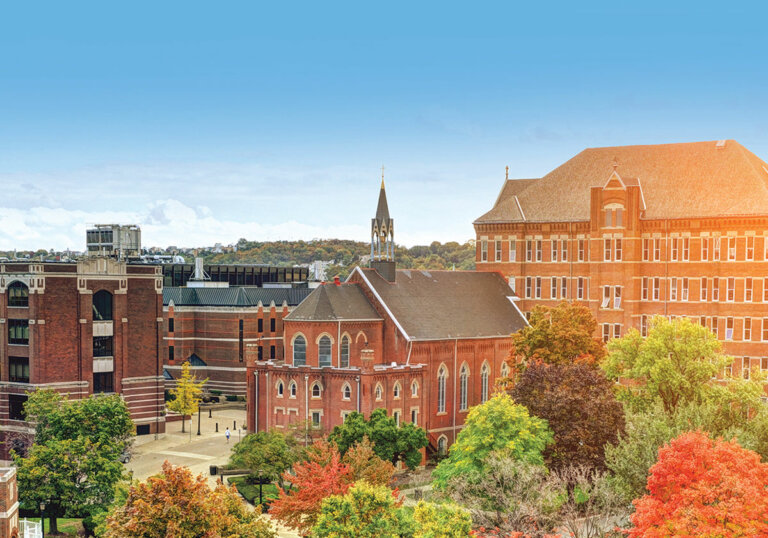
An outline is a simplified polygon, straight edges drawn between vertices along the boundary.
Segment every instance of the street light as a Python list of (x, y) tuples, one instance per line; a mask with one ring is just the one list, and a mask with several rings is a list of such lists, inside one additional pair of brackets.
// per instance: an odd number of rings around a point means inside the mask
[(263, 505), (262, 490), (262, 482), (263, 484), (262, 475), (262, 470), (258, 468), (259, 480), (259, 504), (261, 512), (263, 513), (264, 509)]
[(39, 503), (41, 522), (41, 531), (43, 538), (44, 536), (44, 511), (46, 506), (46, 502), (44, 501), (40, 501)]
[(198, 405), (198, 424), (197, 435), (200, 436), (201, 434), (201, 407), (202, 406)]

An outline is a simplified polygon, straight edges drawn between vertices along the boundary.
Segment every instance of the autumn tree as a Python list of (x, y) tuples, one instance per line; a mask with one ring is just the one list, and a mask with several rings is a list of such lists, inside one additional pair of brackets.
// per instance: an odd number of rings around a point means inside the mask
[(307, 533), (316, 524), (323, 499), (331, 495), (344, 495), (352, 484), (351, 470), (347, 464), (342, 463), (340, 454), (333, 444), (329, 454), (324, 451), (308, 451), (309, 460), (293, 464), (292, 473), (287, 472), (282, 476), (293, 485), (288, 492), (281, 488), (278, 499), (271, 503), (269, 513), (276, 520), (303, 533)]
[(485, 403), (472, 407), (465, 420), (465, 424), (450, 449), (448, 457), (439, 463), (433, 474), (435, 488), (444, 488), (451, 477), (471, 471), (484, 469), (488, 455), (495, 452), (508, 455), (514, 459), (541, 465), (545, 462), (542, 453), (553, 440), (553, 435), (545, 420), (530, 415), (528, 410), (523, 406), (515, 403), (510, 396), (504, 393), (497, 393)]
[(472, 519), (468, 510), (449, 503), (437, 504), (420, 500), (415, 507), (413, 516), (416, 526), (414, 538), (463, 538), (470, 535)]
[(554, 443), (547, 448), (545, 455), (549, 466), (557, 468), (572, 464), (582, 464), (597, 468), (604, 467), (604, 448), (607, 443), (615, 443), (624, 426), (624, 409), (614, 396), (613, 383), (606, 378), (601, 371), (592, 365), (580, 363), (574, 364), (551, 364), (535, 361), (520, 375), (511, 392), (512, 399), (527, 408), (532, 415), (546, 420), (554, 435)]
[(186, 415), (191, 415), (199, 411), (199, 404), (202, 398), (202, 387), (206, 383), (207, 379), (200, 381), (191, 373), (189, 362), (185, 362), (182, 366), (182, 373), (180, 379), (177, 380), (176, 387), (170, 390), (173, 399), (166, 404), (168, 409), (181, 415), (182, 419), (182, 433), (185, 433), (185, 419)]
[(343, 456), (343, 462), (349, 466), (351, 478), (355, 482), (362, 480), (373, 486), (386, 486), (391, 482), (395, 471), (395, 467), (391, 462), (383, 460), (376, 455), (372, 444), (366, 436), (361, 441), (352, 446)]
[(282, 487), (282, 475), (298, 459), (300, 450), (294, 438), (275, 430), (268, 432), (260, 432), (249, 434), (234, 446), (230, 458), (230, 464), (235, 467), (249, 469), (251, 473), (249, 479), (254, 480), (258, 477), (272, 481), (280, 479)]
[(555, 307), (537, 305), (531, 312), (529, 325), (512, 335), (512, 346), (508, 360), (512, 373), (524, 370), (526, 365), (534, 361), (540, 361), (548, 364), (599, 363), (605, 356), (605, 347), (602, 341), (594, 336), (597, 330), (597, 322), (588, 307), (581, 304), (564, 302)]
[(658, 462), (652, 467), (647, 486), (650, 493), (635, 501), (636, 510), (631, 519), (633, 526), (629, 533), (630, 537), (658, 536), (768, 536), (768, 464), (761, 463), (758, 455), (741, 447), (734, 441), (713, 440), (701, 432), (689, 432), (674, 439), (659, 451)]
[(342, 455), (352, 446), (367, 437), (372, 442), (375, 453), (383, 460), (390, 461), (393, 465), (401, 461), (412, 470), (421, 463), (422, 458), (421, 449), (427, 446), (428, 442), (425, 430), (410, 423), (402, 423), (399, 427), (393, 417), (387, 416), (386, 409), (375, 409), (367, 421), (362, 413), (352, 412), (341, 425), (335, 427), (328, 437), (329, 441), (336, 443)]
[(323, 500), (317, 520), (312, 530), (312, 536), (342, 538), (372, 538), (401, 536), (407, 523), (398, 509), (398, 504), (391, 490), (383, 486), (373, 486), (363, 480), (354, 485), (343, 495), (332, 495)]
[(124, 479), (124, 467), (118, 457), (128, 446), (133, 427), (127, 407), (119, 395), (96, 395), (80, 400), (70, 400), (53, 391), (41, 390), (30, 394), (25, 406), (26, 419), (35, 422), (35, 440), (25, 458), (18, 454), (12, 456), (17, 467), (20, 501), (24, 506), (37, 507), (40, 502), (46, 502), (52, 532), (57, 532), (56, 519), (65, 516), (89, 518), (106, 509), (113, 500), (115, 484)]
[(276, 535), (268, 523), (247, 509), (234, 488), (228, 488), (221, 484), (212, 490), (202, 475), (194, 477), (189, 469), (184, 467), (174, 467), (166, 461), (161, 474), (131, 486), (125, 504), (116, 508), (107, 519), (105, 537), (110, 538), (170, 538), (235, 536), (255, 538), (271, 538)]

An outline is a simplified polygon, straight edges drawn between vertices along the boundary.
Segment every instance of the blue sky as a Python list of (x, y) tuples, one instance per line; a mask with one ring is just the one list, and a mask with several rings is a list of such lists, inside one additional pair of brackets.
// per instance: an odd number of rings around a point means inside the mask
[(234, 243), (240, 236), (253, 240), (335, 237), (367, 240), (369, 220), (375, 209), (381, 164), (385, 164), (390, 210), (397, 223), (397, 241), (409, 244), (472, 238), (472, 220), (490, 208), (509, 164), (511, 177), (539, 177), (586, 147), (735, 138), (765, 160), (768, 156), (765, 11), (758, 5), (714, 5), (611, 2), (574, 4), (538, 3), (522, 7), (510, 3), (228, 2), (134, 2), (19, 2), (0, 6), (0, 177), (6, 196), (0, 199), (0, 248), (83, 248), (86, 224), (116, 221), (142, 224), (144, 244), (191, 246)]

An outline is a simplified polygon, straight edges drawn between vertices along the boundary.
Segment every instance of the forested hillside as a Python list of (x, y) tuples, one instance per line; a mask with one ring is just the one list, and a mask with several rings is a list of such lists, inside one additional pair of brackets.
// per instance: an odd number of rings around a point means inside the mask
[[(207, 263), (258, 263), (282, 266), (288, 266), (311, 263), (316, 260), (329, 261), (333, 260), (335, 264), (325, 272), (330, 276), (338, 274), (344, 277), (359, 263), (361, 257), (370, 255), (370, 247), (369, 243), (346, 240), (280, 241), (266, 242), (258, 242), (241, 239), (237, 244), (237, 251), (205, 255)], [(409, 248), (398, 246), (396, 250), (396, 258), (399, 268), (428, 269), (433, 270), (445, 269), (468, 270), (475, 269), (475, 251), (474, 240), (463, 244), (455, 242), (440, 243), (434, 242), (427, 246), (416, 246)]]

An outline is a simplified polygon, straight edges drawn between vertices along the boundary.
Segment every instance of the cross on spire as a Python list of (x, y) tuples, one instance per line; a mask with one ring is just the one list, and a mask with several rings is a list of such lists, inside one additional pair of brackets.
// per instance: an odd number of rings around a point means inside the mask
[(381, 174), (382, 183), (381, 185), (383, 189), (384, 187), (384, 174), (385, 168), (383, 164), (381, 167)]

